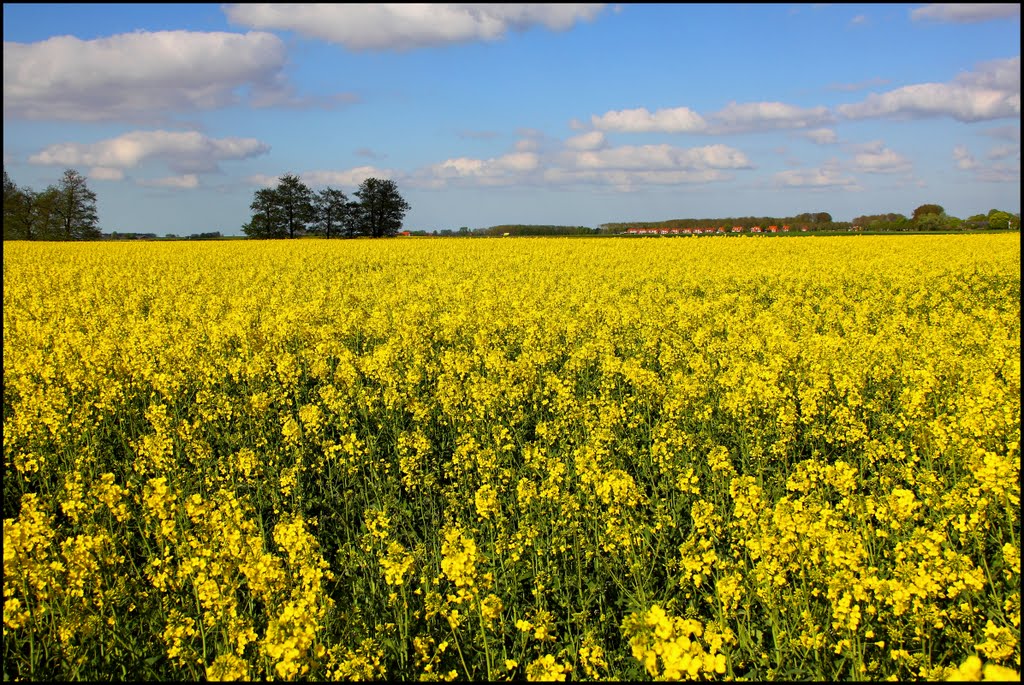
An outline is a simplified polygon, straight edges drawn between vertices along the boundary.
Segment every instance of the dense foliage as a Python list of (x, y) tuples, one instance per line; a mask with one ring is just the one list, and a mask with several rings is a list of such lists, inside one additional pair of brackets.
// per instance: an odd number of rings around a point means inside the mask
[(900, 679), (1015, 675), (1020, 663), (1020, 247), (1017, 235), (963, 235), (754, 240), (274, 241), (7, 245), (4, 252), (4, 677), (35, 679), (595, 679), (599, 678)]

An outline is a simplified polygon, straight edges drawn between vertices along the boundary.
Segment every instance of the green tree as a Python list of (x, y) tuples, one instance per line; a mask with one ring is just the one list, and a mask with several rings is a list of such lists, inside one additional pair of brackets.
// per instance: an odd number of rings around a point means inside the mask
[(351, 204), (344, 193), (340, 190), (327, 187), (316, 194), (313, 200), (316, 222), (317, 232), (330, 238), (333, 230), (335, 235), (347, 233), (345, 224), (351, 224), (349, 217), (351, 209)]
[(983, 229), (988, 228), (988, 217), (984, 214), (979, 214), (968, 217), (965, 221), (964, 228), (976, 229)]
[(929, 213), (922, 215), (914, 220), (915, 230), (922, 231), (939, 231), (947, 229), (946, 216), (939, 214)]
[(256, 191), (253, 201), (250, 206), (254, 213), (250, 221), (242, 227), (243, 232), (250, 238), (293, 238), (306, 232), (308, 225), (316, 220), (316, 213), (313, 201), (314, 195), (311, 189), (300, 180), (298, 176), (289, 173), (280, 177), (278, 185), (274, 188), (264, 188)]
[(359, 198), (358, 223), (360, 233), (374, 237), (395, 236), (401, 228), (403, 219), (410, 206), (401, 196), (394, 181), (387, 179), (367, 178), (354, 195)]
[(255, 192), (253, 201), (250, 206), (254, 213), (250, 221), (242, 227), (242, 231), (250, 238), (263, 239), (283, 238), (287, 236), (287, 230), (285, 225), (284, 216), (279, 203), (276, 188), (263, 188)]
[(98, 240), (102, 235), (98, 224), (97, 195), (88, 188), (86, 178), (73, 169), (66, 169), (57, 186), (58, 198), (55, 209), (58, 226), (58, 238), (64, 240)]
[(28, 201), (28, 211), (26, 225), (26, 233), (30, 239), (41, 240), (60, 240), (67, 239), (63, 230), (59, 206), (62, 200), (60, 189), (56, 186), (51, 185), (41, 192), (36, 192), (29, 189), (25, 190)]
[(312, 190), (295, 175), (290, 173), (282, 176), (276, 190), (276, 196), (279, 207), (282, 213), (289, 238), (293, 238), (306, 232), (308, 224), (315, 220), (315, 213)]
[(999, 230), (1005, 230), (1009, 229), (1011, 216), (1008, 212), (1001, 211), (996, 209), (991, 209), (987, 216), (988, 224), (989, 228)]
[(930, 215), (944, 215), (945, 211), (942, 206), (935, 204), (923, 204), (915, 209), (912, 215), (912, 220), (915, 222), (923, 216)]
[(4, 240), (19, 239), (33, 239), (30, 221), (31, 201), (31, 190), (23, 190), (16, 185), (4, 168), (3, 173), (3, 203), (4, 207), (3, 228), (3, 236)]

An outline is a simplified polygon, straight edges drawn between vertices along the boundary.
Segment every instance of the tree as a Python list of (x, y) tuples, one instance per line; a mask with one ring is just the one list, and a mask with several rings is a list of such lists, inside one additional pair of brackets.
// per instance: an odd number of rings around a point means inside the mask
[(58, 197), (55, 209), (58, 223), (58, 238), (65, 240), (95, 240), (101, 237), (102, 233), (98, 225), (98, 215), (96, 205), (97, 195), (87, 187), (86, 179), (73, 169), (66, 169), (57, 187)]
[(404, 217), (410, 206), (401, 196), (394, 181), (374, 178), (367, 178), (354, 195), (359, 198), (358, 221), (359, 232), (374, 237), (395, 236), (401, 228)]
[(315, 220), (315, 212), (313, 204), (313, 192), (296, 176), (292, 174), (282, 175), (276, 188), (262, 188), (254, 193), (254, 199), (250, 206), (254, 213), (250, 221), (242, 227), (243, 232), (250, 238), (293, 238), (304, 233), (308, 224)]
[(1009, 229), (1011, 216), (1008, 212), (992, 209), (988, 214), (987, 219), (989, 228), (999, 230), (1005, 230)]
[(351, 231), (345, 229), (352, 228), (349, 219), (351, 207), (346, 195), (340, 190), (327, 187), (316, 194), (313, 201), (317, 231), (330, 239), (333, 229), (336, 233), (344, 233), (348, 236)]
[(964, 228), (977, 229), (983, 229), (988, 228), (988, 217), (984, 214), (979, 214), (968, 217), (965, 221)]
[(278, 203), (284, 218), (289, 238), (293, 238), (305, 232), (308, 224), (314, 221), (315, 213), (313, 202), (313, 193), (310, 188), (301, 181), (298, 176), (289, 173), (282, 176), (276, 190), (276, 195)]
[(28, 239), (43, 240), (59, 240), (66, 239), (63, 231), (59, 206), (62, 200), (60, 189), (56, 186), (50, 185), (44, 191), (36, 192), (26, 188), (25, 190), (28, 206), (25, 228)]
[(250, 206), (254, 213), (250, 221), (242, 227), (243, 232), (250, 238), (263, 239), (282, 238), (287, 235), (283, 214), (279, 205), (276, 188), (264, 188), (256, 191), (253, 201)]
[(945, 211), (943, 207), (936, 204), (925, 204), (916, 208), (913, 213), (912, 218), (915, 222), (923, 216), (932, 214), (937, 215), (944, 215)]
[(3, 226), (3, 236), (4, 240), (13, 239), (31, 239), (32, 237), (28, 220), (31, 204), (31, 199), (28, 194), (16, 185), (4, 168), (3, 173), (3, 203), (4, 207)]

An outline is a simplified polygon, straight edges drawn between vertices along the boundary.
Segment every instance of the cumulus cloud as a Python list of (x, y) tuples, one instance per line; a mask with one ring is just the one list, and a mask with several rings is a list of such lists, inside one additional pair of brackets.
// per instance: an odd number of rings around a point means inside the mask
[(700, 115), (686, 107), (662, 109), (652, 113), (645, 108), (610, 111), (600, 116), (594, 115), (590, 118), (595, 129), (606, 131), (638, 132), (688, 133), (703, 132), (707, 127), (707, 123)]
[(248, 88), (261, 105), (289, 102), (290, 95), (282, 72), (286, 58), (285, 44), (273, 34), (258, 32), (240, 34), (221, 32), (194, 32), (181, 30), (127, 33), (88, 41), (65, 35), (34, 43), (3, 42), (3, 104), (5, 117), (46, 120), (102, 121), (107, 120), (149, 121), (172, 112), (223, 107), (239, 101), (238, 89)]
[(538, 26), (557, 31), (569, 29), (580, 22), (592, 20), (603, 10), (605, 4), (432, 4), (420, 3), (398, 4), (231, 4), (223, 7), (230, 22), (252, 28), (276, 30), (290, 30), (304, 36), (339, 44), (353, 50), (403, 50), (474, 41), (491, 41), (503, 38), (509, 31), (524, 31)]
[(966, 147), (962, 145), (956, 145), (953, 149), (953, 158), (956, 164), (957, 168), (964, 170), (969, 170), (977, 167), (977, 163)]
[(413, 176), (411, 184), (422, 187), (440, 187), (450, 183), (489, 186), (500, 186), (529, 180), (529, 174), (540, 167), (540, 156), (534, 152), (521, 152), (517, 151), (494, 158), (482, 159), (465, 157), (451, 158), (418, 170)]
[(855, 146), (856, 153), (853, 158), (853, 169), (859, 172), (870, 173), (894, 173), (909, 172), (912, 167), (910, 160), (888, 148), (880, 140)]
[(731, 179), (730, 175), (714, 169), (694, 170), (646, 170), (642, 171), (608, 170), (597, 171), (593, 170), (567, 169), (557, 167), (545, 170), (542, 176), (543, 182), (548, 185), (587, 185), (606, 186), (626, 193), (638, 187), (703, 184)]
[(1015, 17), (1020, 16), (1020, 8), (1018, 4), (1002, 3), (951, 3), (949, 4), (931, 4), (911, 10), (911, 20), (916, 21), (932, 21), (956, 23), (970, 23)]
[(773, 176), (775, 183), (778, 187), (789, 188), (822, 189), (837, 188), (847, 190), (860, 190), (861, 188), (854, 177), (842, 175), (838, 169), (833, 167), (822, 167), (817, 169), (799, 170), (788, 170), (780, 172)]
[(913, 118), (948, 116), (963, 122), (1020, 117), (1020, 56), (1008, 59), (991, 61), (979, 65), (977, 71), (959, 75), (953, 83), (929, 83), (909, 85), (881, 94), (872, 94), (861, 103), (840, 105), (837, 109), (840, 114), (851, 119), (882, 117)]
[[(400, 180), (403, 175), (390, 169), (365, 165), (343, 170), (317, 170), (307, 171), (297, 174), (301, 181), (312, 187), (330, 186), (344, 190), (350, 188), (354, 191), (364, 181), (369, 178)], [(272, 187), (278, 185), (281, 176), (276, 176), (261, 174), (256, 174), (246, 178), (247, 182), (253, 185), (265, 187)]]
[(199, 181), (196, 174), (186, 174), (178, 176), (166, 177), (149, 180), (139, 180), (137, 185), (152, 187), (159, 187), (177, 189), (193, 189), (199, 187)]
[(821, 128), (808, 131), (802, 135), (818, 145), (835, 144), (838, 140), (838, 136), (834, 130), (827, 128)]
[(180, 174), (218, 171), (218, 162), (254, 157), (269, 152), (269, 146), (253, 138), (211, 138), (197, 132), (135, 131), (110, 139), (88, 144), (66, 143), (52, 145), (29, 157), (29, 162), (37, 165), (88, 166), (111, 170), (133, 168), (149, 160), (158, 160)]
[(827, 107), (803, 108), (779, 102), (758, 102), (738, 104), (734, 102), (711, 116), (715, 133), (735, 133), (767, 130), (807, 128), (832, 123), (833, 117)]
[(732, 102), (720, 111), (712, 114), (706, 119), (687, 107), (662, 109), (651, 112), (644, 108), (611, 111), (590, 117), (593, 126), (596, 130), (638, 133), (642, 132), (710, 134), (716, 135), (771, 130), (803, 128), (831, 123), (834, 118), (826, 107), (803, 108), (779, 102), (766, 102), (738, 103)]
[(748, 158), (739, 150), (721, 144), (685, 149), (662, 144), (660, 145), (623, 146), (601, 150), (591, 150), (576, 152), (571, 158), (573, 166), (582, 169), (640, 170), (644, 171), (659, 170), (739, 169), (753, 167)]
[(606, 142), (604, 133), (600, 131), (592, 131), (567, 139), (566, 146), (572, 149), (579, 150), (592, 150), (599, 149), (605, 146)]
[(637, 186), (705, 183), (728, 179), (728, 170), (753, 168), (749, 159), (739, 150), (721, 144), (687, 149), (662, 145), (608, 147), (602, 132), (595, 131), (568, 139), (559, 147), (548, 152), (518, 151), (487, 159), (464, 157), (453, 158), (418, 170), (407, 179), (414, 187), (439, 188), (450, 184), (483, 186), (532, 185), (592, 185), (625, 189)]
[(122, 169), (107, 167), (94, 167), (89, 170), (86, 178), (97, 180), (119, 181), (124, 179), (124, 173)]

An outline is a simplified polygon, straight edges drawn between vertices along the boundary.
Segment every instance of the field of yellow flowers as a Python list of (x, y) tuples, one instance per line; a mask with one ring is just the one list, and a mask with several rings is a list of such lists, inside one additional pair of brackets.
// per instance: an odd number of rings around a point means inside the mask
[(6, 243), (3, 255), (4, 679), (769, 679), (1006, 678), (1020, 671), (1020, 243), (1017, 235), (616, 240), (522, 239), (93, 244)]

